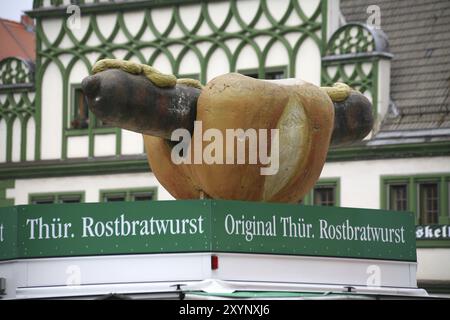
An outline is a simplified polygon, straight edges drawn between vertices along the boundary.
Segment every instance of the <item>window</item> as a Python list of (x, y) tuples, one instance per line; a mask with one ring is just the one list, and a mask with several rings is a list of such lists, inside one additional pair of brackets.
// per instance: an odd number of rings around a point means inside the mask
[[(263, 79), (270, 80), (282, 79), (286, 78), (287, 74), (287, 68), (285, 67), (269, 67), (264, 70), (264, 75)], [(249, 77), (256, 78), (260, 78), (259, 75), (259, 70), (255, 69), (250, 69), (248, 70), (239, 70), (238, 72)]]
[(270, 71), (265, 73), (265, 79), (271, 80), (282, 79), (286, 78), (285, 73), (284, 71)]
[(154, 193), (152, 192), (139, 192), (135, 193), (132, 193), (131, 196), (133, 201), (145, 201), (154, 200)]
[(29, 203), (32, 204), (50, 204), (73, 203), (79, 203), (84, 202), (84, 193), (80, 192), (78, 193), (70, 193), (48, 194), (31, 194), (29, 198)]
[(440, 224), (450, 224), (450, 173), (443, 174), (419, 175), (404, 177), (399, 176), (385, 177), (381, 177), (381, 184), (382, 188), (381, 195), (381, 208), (399, 211), (411, 211), (415, 213), (416, 217), (416, 223), (421, 225)]
[(320, 186), (314, 188), (314, 193), (313, 197), (314, 201), (314, 205), (329, 206), (334, 206), (335, 204), (335, 187), (333, 186)]
[(101, 191), (100, 196), (100, 201), (105, 202), (129, 201), (149, 201), (157, 199), (157, 188), (151, 188), (147, 189), (141, 189), (119, 190), (105, 190)]
[(407, 185), (405, 184), (394, 184), (389, 186), (389, 208), (390, 210), (401, 211), (407, 211), (408, 198), (407, 197)]
[(111, 193), (113, 194), (105, 194), (104, 193), (102, 202), (114, 202), (125, 201), (126, 199), (126, 193), (121, 193), (117, 194)]
[(65, 196), (59, 196), (58, 201), (61, 203), (80, 203), (82, 202), (82, 198), (81, 195), (69, 195)]
[(307, 205), (332, 206), (340, 206), (340, 201), (339, 186), (340, 182), (339, 178), (326, 178), (318, 181), (313, 189), (306, 195), (301, 203)]
[(89, 124), (89, 111), (86, 99), (83, 92), (81, 88), (74, 88), (73, 92), (74, 96), (74, 105), (72, 109), (72, 114), (70, 126), (71, 129), (84, 129), (88, 128)]
[(77, 85), (72, 85), (72, 92), (73, 96), (71, 112), (70, 119), (70, 129), (88, 129), (91, 121), (93, 128), (97, 128), (110, 127), (108, 124), (101, 120), (96, 118), (89, 110), (87, 100), (82, 90), (81, 85), (75, 84)]
[(439, 206), (438, 183), (420, 183), (419, 186), (419, 224), (437, 224), (439, 215)]
[(36, 196), (31, 198), (31, 204), (51, 204), (55, 203), (55, 198), (52, 196), (47, 196), (49, 197), (43, 196), (41, 197), (37, 196)]

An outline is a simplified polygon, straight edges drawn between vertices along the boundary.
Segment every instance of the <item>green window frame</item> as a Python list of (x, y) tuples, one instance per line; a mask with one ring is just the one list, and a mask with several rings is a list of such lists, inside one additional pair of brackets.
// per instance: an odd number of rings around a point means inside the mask
[(84, 129), (88, 129), (89, 125), (89, 120), (92, 119), (92, 115), (86, 103), (84, 95), (82, 91), (81, 85), (77, 84), (72, 86), (71, 90), (71, 94), (72, 100), (70, 110), (70, 116), (68, 128), (70, 130)]
[(396, 185), (405, 185), (407, 192), (406, 211), (411, 211), (415, 214), (416, 224), (421, 224), (422, 222), (421, 212), (424, 212), (423, 207), (425, 204), (420, 200), (424, 198), (424, 186), (435, 185), (437, 190), (433, 191), (432, 200), (428, 195), (428, 202), (436, 202), (427, 206), (432, 206), (431, 211), (437, 211), (437, 219), (432, 224), (450, 224), (450, 173), (445, 173), (441, 174), (419, 175), (405, 176), (381, 176), (381, 183), (380, 198), (381, 202), (380, 207), (383, 209), (394, 210), (390, 204), (391, 200), (389, 191), (391, 186)]
[(75, 136), (88, 136), (89, 142), (88, 157), (94, 157), (95, 142), (95, 135), (114, 134), (116, 138), (116, 155), (121, 155), (121, 142), (122, 134), (120, 128), (114, 127), (99, 123), (99, 121), (91, 111), (87, 109), (87, 117), (89, 120), (87, 124), (81, 128), (72, 128), (72, 123), (76, 120), (75, 117), (77, 111), (77, 107), (80, 102), (80, 98), (77, 94), (82, 87), (80, 83), (70, 84), (70, 105), (65, 107), (63, 116), (65, 120), (63, 127), (62, 159), (67, 159), (67, 146), (69, 138)]
[[(284, 79), (288, 77), (288, 68), (285, 64), (284, 66), (278, 66), (262, 68), (244, 69), (242, 69), (238, 70), (238, 73), (251, 77), (261, 79), (271, 79), (269, 80), (278, 79)], [(281, 78), (277, 78), (267, 77), (268, 75), (272, 75), (277, 73), (282, 73), (283, 76)]]
[[(316, 184), (313, 189), (309, 191), (307, 195), (303, 198), (302, 204), (307, 205), (319, 205), (340, 206), (340, 178), (325, 178), (319, 180)], [(322, 191), (326, 199), (319, 199), (318, 197)], [(330, 189), (332, 193), (330, 201), (330, 199)]]
[[(102, 202), (125, 201), (139, 201), (143, 200), (148, 201), (153, 201), (158, 199), (158, 187), (153, 187), (151, 188), (142, 188), (124, 189), (120, 189), (100, 190), (100, 197), (99, 201)], [(152, 199), (144, 199), (149, 196), (147, 195), (151, 195)]]
[(184, 78), (188, 78), (198, 80), (200, 81), (200, 74), (194, 73), (192, 74), (178, 74), (175, 76), (179, 79)]
[[(75, 84), (71, 84), (71, 100), (69, 116), (69, 120), (66, 125), (66, 129), (70, 131), (83, 131), (87, 134), (90, 129), (100, 133), (113, 133), (115, 132), (114, 128), (109, 125), (103, 123), (98, 119), (95, 116), (88, 108), (86, 101), (81, 101), (84, 99), (84, 95), (82, 91), (82, 87), (80, 83)], [(81, 109), (84, 115), (80, 115), (80, 111)], [(107, 131), (103, 130), (98, 131), (98, 129), (107, 129)]]
[(29, 194), (28, 201), (29, 204), (50, 204), (73, 203), (85, 203), (85, 191), (70, 191), (72, 192), (49, 193), (37, 193)]

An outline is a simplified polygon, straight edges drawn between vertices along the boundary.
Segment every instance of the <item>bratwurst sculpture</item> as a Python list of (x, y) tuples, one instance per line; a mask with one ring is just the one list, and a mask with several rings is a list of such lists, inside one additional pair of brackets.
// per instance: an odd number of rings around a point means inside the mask
[[(166, 75), (149, 66), (127, 61), (107, 59), (97, 62), (93, 69), (93, 75), (84, 79), (82, 85), (89, 107), (96, 116), (109, 124), (143, 134), (149, 165), (160, 183), (177, 199), (197, 199), (201, 197), (220, 199), (278, 202), (299, 202), (314, 185), (321, 173), (330, 144), (335, 145), (354, 142), (362, 139), (371, 131), (373, 121), (371, 104), (363, 95), (343, 84), (337, 84), (333, 87), (319, 87), (297, 79), (276, 80), (270, 81), (255, 79), (235, 73), (226, 74), (215, 78), (203, 87), (198, 81), (191, 79), (177, 79), (172, 75)], [(246, 162), (242, 163), (242, 148), (240, 155), (236, 142), (231, 150), (225, 150), (225, 141), (217, 141), (219, 136), (199, 137), (209, 131), (226, 137), (229, 130), (248, 133), (248, 129), (270, 134), (267, 140), (267, 153), (277, 164), (276, 171), (263, 173), (269, 164), (258, 158), (256, 162), (248, 161), (252, 152), (261, 155), (261, 143), (255, 148), (250, 141), (251, 135), (236, 136), (245, 147)], [(190, 133), (191, 137), (177, 161), (174, 161), (172, 150), (179, 147), (171, 138), (178, 128)], [(196, 161), (213, 142), (218, 143), (211, 154), (217, 160), (221, 154), (225, 160), (208, 163)], [(195, 128), (195, 124), (200, 124), (202, 129)]]

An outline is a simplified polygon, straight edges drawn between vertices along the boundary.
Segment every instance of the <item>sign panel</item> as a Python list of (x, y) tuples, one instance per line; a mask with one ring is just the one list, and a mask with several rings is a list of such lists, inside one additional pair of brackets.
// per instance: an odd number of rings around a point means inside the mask
[(12, 259), (17, 257), (17, 250), (18, 246), (17, 241), (18, 237), (17, 228), (17, 207), (8, 207), (6, 208), (1, 208), (0, 211), (0, 260), (7, 260)]
[(416, 236), (417, 240), (446, 240), (450, 239), (450, 225), (418, 225), (416, 228)]
[[(153, 202), (126, 202), (104, 203), (68, 204), (21, 206), (17, 206), (18, 240), (17, 256), (21, 258), (88, 255), (183, 252), (194, 251), (198, 252), (209, 251), (210, 225), (210, 207), (209, 203), (197, 201), (186, 201), (169, 203), (157, 201)], [(0, 222), (3, 216), (3, 208), (0, 212)]]
[(185, 201), (159, 201), (40, 205), (20, 206), (0, 209), (0, 259), (72, 256), (89, 255), (194, 252), (227, 252), (302, 255), (416, 261), (415, 230), (413, 214), (375, 210), (232, 201), (200, 200)]
[(416, 261), (416, 252), (414, 219), (411, 213), (402, 213), (377, 210), (315, 206), (304, 206), (241, 202), (228, 202), (218, 201), (213, 203), (213, 251), (221, 251), (267, 253), (362, 258)]

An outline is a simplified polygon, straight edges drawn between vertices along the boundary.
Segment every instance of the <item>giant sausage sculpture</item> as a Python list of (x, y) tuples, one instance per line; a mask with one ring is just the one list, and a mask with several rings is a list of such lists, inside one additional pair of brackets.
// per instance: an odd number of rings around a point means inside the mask
[[(329, 146), (355, 142), (365, 137), (373, 129), (372, 104), (360, 93), (343, 84), (337, 84), (333, 87), (318, 87), (298, 79), (274, 80), (269, 81), (255, 79), (235, 73), (226, 74), (215, 78), (204, 86), (192, 79), (177, 79), (172, 75), (166, 75), (149, 66), (127, 61), (106, 59), (98, 62), (93, 69), (93, 75), (84, 79), (82, 85), (89, 107), (96, 116), (109, 124), (143, 134), (149, 164), (159, 182), (177, 199), (197, 199), (201, 197), (220, 199), (277, 202), (299, 202), (314, 185), (319, 177), (325, 161)], [(247, 161), (243, 163), (234, 145), (231, 153), (224, 147), (215, 147), (213, 157), (223, 154), (224, 160), (210, 163), (196, 161), (211, 144), (214, 139), (201, 136), (208, 131), (228, 138), (229, 129), (242, 134), (234, 138), (242, 140)], [(258, 133), (267, 132), (267, 152), (277, 164), (276, 171), (263, 173), (269, 165), (260, 158), (255, 161), (249, 161), (251, 151), (261, 156), (261, 145), (251, 146), (249, 128)], [(178, 145), (172, 138), (178, 128), (190, 133), (191, 137), (178, 162), (174, 161), (173, 151)], [(201, 129), (196, 128), (195, 124), (201, 124)], [(192, 162), (182, 161), (189, 158)]]

